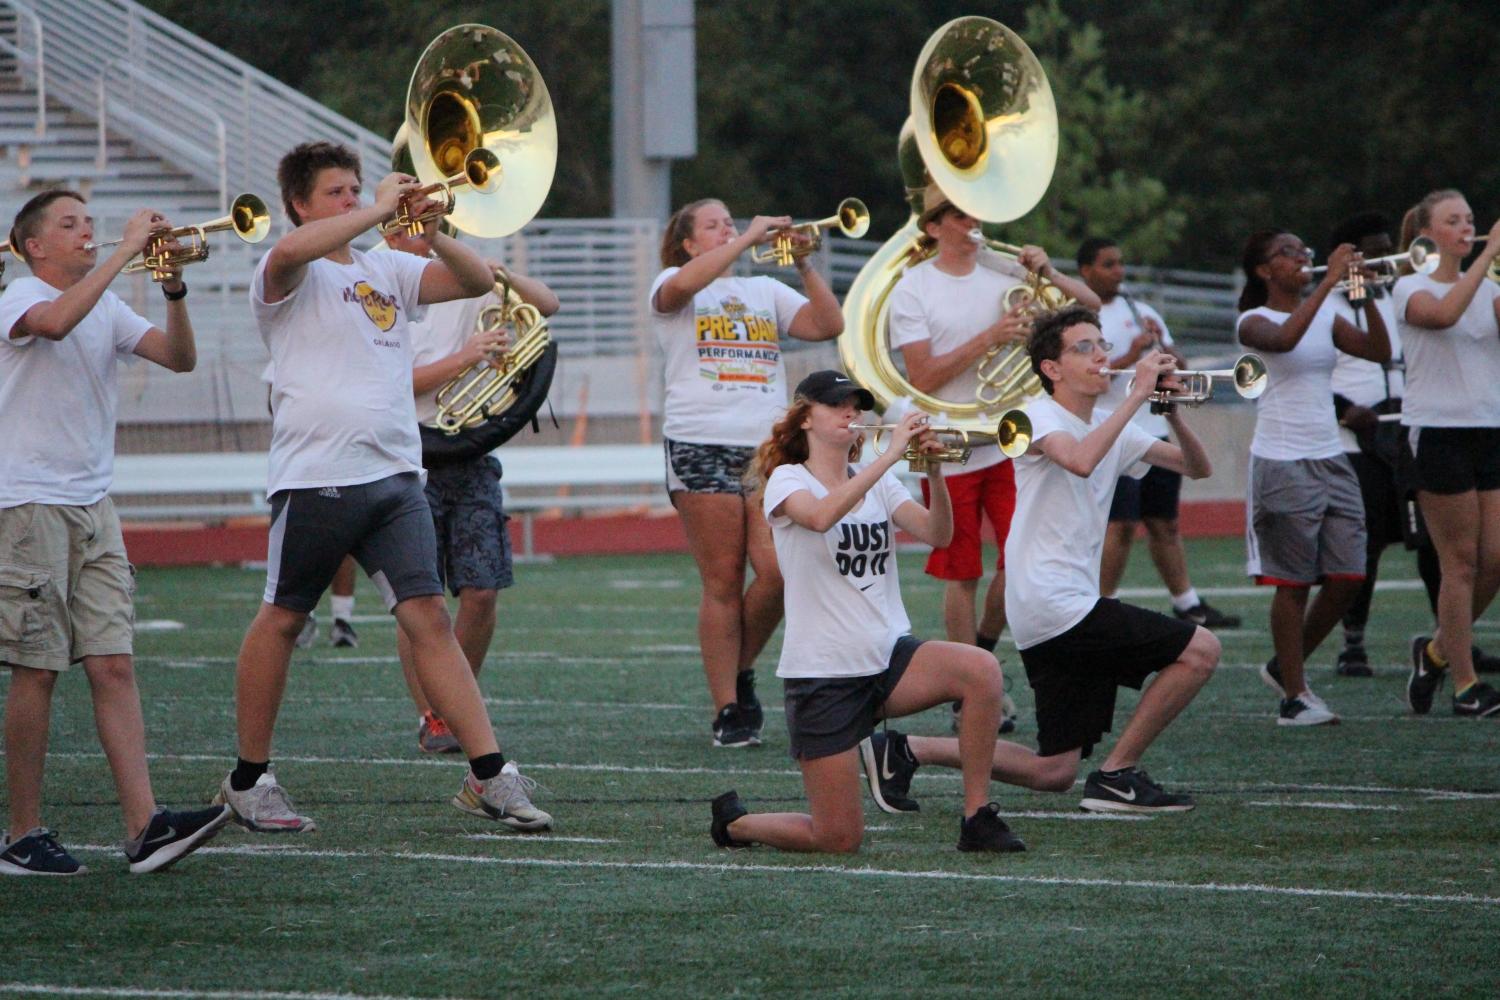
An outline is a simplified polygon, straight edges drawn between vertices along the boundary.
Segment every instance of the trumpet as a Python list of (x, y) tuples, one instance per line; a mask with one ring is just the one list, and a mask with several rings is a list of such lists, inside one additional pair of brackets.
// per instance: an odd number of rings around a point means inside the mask
[[(378, 226), (383, 235), (401, 231), (412, 237), (419, 236), (428, 222), (440, 220), (453, 213), (458, 204), (457, 191), (466, 188), (478, 194), (490, 194), (496, 190), (504, 173), (499, 157), (490, 149), (480, 146), (472, 149), (464, 157), (462, 170), (454, 175), (406, 192), (401, 196), (395, 216)], [(417, 213), (416, 206), (428, 198), (434, 203), (425, 210)]]
[[(994, 443), (994, 436), (973, 432), (957, 427), (942, 426), (938, 427), (924, 426), (919, 430), (932, 432), (945, 446), (938, 452), (923, 452), (915, 437), (902, 454), (911, 472), (924, 473), (933, 465), (942, 463), (966, 464), (974, 447)], [(884, 453), (886, 436), (899, 425), (887, 422), (870, 424), (850, 423), (850, 429), (873, 432), (872, 447), (877, 455)]]
[(1002, 453), (1008, 457), (1013, 459), (1024, 455), (1029, 448), (1032, 438), (1032, 425), (1029, 417), (1023, 409), (1016, 408), (1008, 411), (1002, 415), (998, 426), (997, 443)]
[[(1370, 281), (1380, 287), (1389, 287), (1400, 277), (1402, 265), (1409, 265), (1413, 273), (1427, 275), (1435, 271), (1440, 261), (1440, 254), (1434, 241), (1426, 237), (1416, 237), (1405, 252), (1364, 260), (1357, 257), (1350, 262), (1347, 276), (1335, 286), (1337, 290), (1345, 292), (1352, 302), (1363, 301), (1365, 285)], [(1302, 268), (1303, 273), (1310, 279), (1327, 272), (1328, 264)], [(1366, 279), (1362, 268), (1368, 268), (1376, 272), (1374, 279)]]
[[(836, 227), (848, 238), (861, 238), (868, 230), (870, 222), (869, 210), (860, 199), (851, 197), (840, 202), (835, 215), (819, 220), (801, 223), (775, 230), (768, 247), (754, 247), (751, 252), (751, 260), (757, 263), (774, 263), (781, 267), (791, 266), (796, 259), (810, 254), (821, 246), (823, 230)], [(806, 242), (797, 242), (798, 235), (806, 237)]]
[[(150, 272), (152, 280), (158, 282), (168, 280), (172, 274), (188, 264), (207, 261), (211, 249), (205, 236), (211, 232), (232, 231), (243, 242), (250, 244), (259, 243), (269, 234), (270, 216), (264, 201), (254, 194), (245, 193), (234, 198), (228, 214), (196, 225), (156, 230), (152, 233), (142, 253), (123, 268), (122, 273)], [(86, 244), (86, 249), (91, 250), (121, 244), (123, 238), (104, 242)], [(182, 240), (185, 244), (174, 248), (168, 245)]]
[[(1156, 408), (1179, 404), (1196, 406), (1211, 400), (1214, 379), (1231, 380), (1236, 392), (1242, 398), (1255, 399), (1262, 395), (1268, 384), (1268, 373), (1264, 362), (1258, 355), (1247, 353), (1238, 357), (1231, 369), (1196, 371), (1176, 371), (1165, 373), (1165, 377), (1177, 378), (1184, 383), (1183, 389), (1157, 389), (1148, 396), (1154, 412), (1162, 412)], [(1131, 372), (1133, 369), (1120, 369), (1102, 368), (1098, 373), (1111, 376)], [(1135, 379), (1131, 378), (1130, 387), (1134, 386)]]

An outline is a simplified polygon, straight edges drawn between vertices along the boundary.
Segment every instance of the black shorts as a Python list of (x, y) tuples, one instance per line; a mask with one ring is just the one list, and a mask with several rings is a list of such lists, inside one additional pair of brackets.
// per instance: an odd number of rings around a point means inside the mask
[(280, 490), (271, 497), (272, 509), (265, 602), (293, 611), (312, 612), (346, 554), (354, 557), (375, 585), (389, 610), (408, 598), (441, 594), (431, 514), (417, 472), (407, 472), (360, 485)]
[(1404, 500), (1398, 488), (1395, 470), (1380, 458), (1364, 452), (1346, 453), (1357, 477), (1364, 506), (1368, 552), (1379, 552), (1392, 543), (1403, 541), (1405, 516), (1403, 510)]
[(1125, 475), (1118, 479), (1109, 515), (1109, 521), (1137, 522), (1143, 519), (1162, 520), (1177, 520), (1178, 514), (1182, 475), (1167, 469), (1153, 466), (1140, 480)]
[(1149, 675), (1177, 661), (1197, 630), (1194, 624), (1103, 597), (1083, 620), (1064, 633), (1020, 652), (1036, 704), (1039, 754), (1048, 757), (1081, 748), (1083, 758), (1089, 757), (1096, 742), (1112, 728), (1117, 688), (1123, 686), (1139, 689)]
[(499, 591), (513, 584), (512, 552), (500, 484), (502, 470), (500, 462), (491, 454), (429, 470), (425, 493), (431, 512), (437, 545), (439, 577), (456, 597), (464, 589)]
[(784, 678), (784, 703), (790, 755), (797, 760), (811, 760), (831, 756), (854, 748), (873, 732), (882, 707), (899, 682), (922, 641), (906, 634), (896, 641), (886, 670), (877, 674), (846, 678)]
[(1414, 483), (1418, 490), (1443, 495), (1455, 495), (1477, 490), (1482, 492), (1500, 489), (1500, 428), (1480, 427), (1413, 427), (1408, 429), (1408, 441), (1414, 457)]

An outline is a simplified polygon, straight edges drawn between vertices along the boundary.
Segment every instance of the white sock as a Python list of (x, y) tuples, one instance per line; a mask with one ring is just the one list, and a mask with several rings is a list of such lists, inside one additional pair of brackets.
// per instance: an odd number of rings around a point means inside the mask
[(1190, 587), (1180, 595), (1172, 595), (1171, 600), (1172, 606), (1179, 611), (1187, 611), (1199, 605), (1202, 601), (1194, 588)]
[(330, 601), (333, 619), (351, 622), (354, 608), (354, 596), (331, 595)]

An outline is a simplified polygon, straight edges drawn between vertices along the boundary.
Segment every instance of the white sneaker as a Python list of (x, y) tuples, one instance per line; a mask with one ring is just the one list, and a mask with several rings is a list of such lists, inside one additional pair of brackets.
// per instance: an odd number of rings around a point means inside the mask
[(535, 831), (550, 829), (553, 817), (531, 804), (528, 792), (536, 787), (535, 781), (520, 774), (514, 762), (507, 762), (497, 776), (482, 782), (470, 771), (466, 772), (464, 783), (451, 802), (455, 807), (469, 814), (498, 821), (516, 830)]
[(317, 637), (317, 625), (315, 613), (309, 613), (299, 634), (295, 641), (296, 649), (306, 649), (312, 647)]
[(1328, 724), (1338, 724), (1339, 718), (1324, 703), (1309, 692), (1295, 697), (1281, 700), (1278, 721), (1279, 726), (1314, 726)]
[(236, 822), (250, 830), (263, 833), (299, 833), (316, 831), (316, 824), (313, 818), (297, 814), (287, 794), (277, 781), (272, 772), (268, 771), (260, 777), (252, 788), (244, 791), (236, 791), (231, 787), (230, 776), (226, 776), (213, 800), (216, 805), (229, 805)]

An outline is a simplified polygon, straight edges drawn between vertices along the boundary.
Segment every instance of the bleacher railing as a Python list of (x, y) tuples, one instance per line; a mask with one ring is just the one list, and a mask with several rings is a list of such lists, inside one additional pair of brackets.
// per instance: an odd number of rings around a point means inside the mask
[[(44, 109), (48, 89), (77, 112), (95, 116), (100, 130), (101, 172), (109, 170), (106, 134), (112, 123), (143, 146), (217, 190), (222, 212), (238, 191), (275, 192), (277, 160), (289, 145), (305, 140), (330, 139), (352, 145), (366, 163), (389, 163), (390, 142), (137, 4), (122, 0), (2, 0), (0, 5), (17, 13), (16, 41), (3, 47), (17, 55), (21, 71), (39, 92), (39, 108)], [(98, 40), (109, 39), (110, 60), (101, 64)]]

